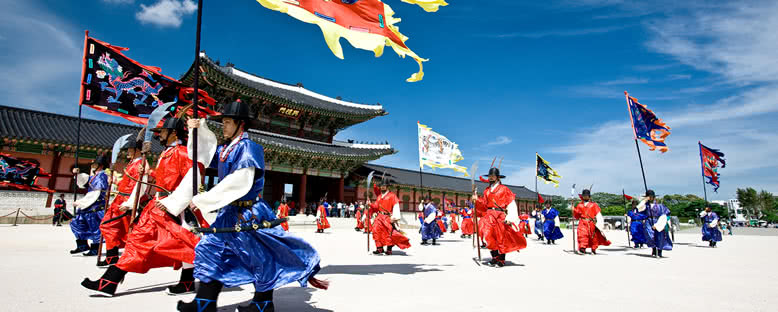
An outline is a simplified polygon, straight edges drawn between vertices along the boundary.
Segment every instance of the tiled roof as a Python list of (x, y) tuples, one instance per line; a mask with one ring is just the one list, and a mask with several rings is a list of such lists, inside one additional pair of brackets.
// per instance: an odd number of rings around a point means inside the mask
[[(423, 186), (427, 188), (456, 191), (457, 192), (470, 193), (472, 188), (470, 178), (462, 178), (442, 175), (424, 172), (422, 174)], [(375, 171), (375, 176), (380, 176), (385, 172), (387, 177), (397, 184), (418, 186), (420, 182), (419, 175), (419, 171), (388, 167), (374, 164), (364, 164), (362, 170), (365, 175), (370, 171)], [(536, 200), (536, 193), (523, 186), (515, 186), (505, 184), (518, 198), (528, 200)], [(480, 192), (486, 188), (487, 184), (480, 182), (476, 176), (475, 182)]]
[[(381, 105), (363, 104), (345, 101), (339, 99), (333, 98), (310, 91), (299, 85), (292, 85), (278, 82), (243, 71), (238, 69), (233, 66), (222, 66), (213, 61), (203, 53), (201, 53), (201, 60), (203, 65), (216, 69), (220, 73), (242, 86), (252, 89), (269, 96), (282, 99), (301, 106), (308, 106), (326, 111), (345, 113), (353, 115), (359, 115), (371, 117), (385, 115), (386, 112)], [(181, 80), (186, 82), (192, 79), (191, 67)]]
[[(0, 106), (0, 137), (12, 138), (45, 142), (75, 145), (77, 140), (78, 118), (69, 116), (5, 106)], [(261, 144), (267, 149), (281, 149), (326, 156), (350, 157), (364, 159), (377, 159), (384, 155), (391, 154), (396, 152), (390, 145), (386, 144), (379, 145), (357, 144), (338, 142), (331, 144), (297, 138), (259, 131), (251, 130), (249, 134), (251, 139)], [(125, 134), (138, 132), (141, 128), (133, 126), (87, 119), (82, 119), (81, 145), (110, 149), (118, 138)], [(159, 154), (163, 149), (156, 141), (152, 147), (152, 151)]]
[[(5, 106), (0, 106), (0, 137), (73, 145), (77, 145), (78, 125), (78, 117), (69, 116)], [(120, 136), (131, 133), (137, 134), (141, 128), (133, 126), (88, 119), (82, 119), (81, 126), (81, 135), (80, 142), (82, 146), (110, 149)], [(153, 153), (162, 153), (162, 147), (156, 141), (152, 146)]]

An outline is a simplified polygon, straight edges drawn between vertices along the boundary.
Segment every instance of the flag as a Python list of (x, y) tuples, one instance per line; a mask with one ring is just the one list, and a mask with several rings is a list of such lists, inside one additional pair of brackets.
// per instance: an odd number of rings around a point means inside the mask
[[(120, 47), (86, 36), (83, 62), (82, 81), (80, 104), (84, 105), (105, 113), (124, 118), (132, 122), (145, 125), (148, 117), (153, 110), (162, 103), (177, 101), (180, 97), (183, 102), (187, 102), (187, 97), (192, 95), (192, 88), (185, 88), (181, 82), (160, 73), (160, 68), (143, 65), (129, 58), (122, 53), (129, 48)], [(209, 107), (202, 107), (206, 114), (211, 115), (215, 114), (214, 101), (201, 89), (200, 96)]]
[(630, 201), (634, 198), (628, 195), (624, 194), (623, 194), (624, 198), (629, 201)]
[(418, 127), (419, 156), (420, 166), (423, 170), (424, 165), (434, 168), (446, 168), (469, 175), (466, 167), (457, 165), (455, 163), (464, 159), (458, 145), (440, 134), (433, 131), (427, 126), (417, 123)]
[(703, 176), (708, 180), (705, 182), (714, 186), (714, 192), (717, 192), (720, 185), (720, 174), (718, 173), (719, 163), (721, 163), (721, 168), (725, 168), (726, 164), (723, 153), (716, 149), (712, 149), (705, 146), (698, 142), (700, 148), (700, 152), (702, 167)]
[(45, 187), (37, 185), (37, 181), (39, 177), (52, 177), (35, 163), (30, 161), (18, 159), (7, 154), (0, 153), (0, 188), (5, 188), (26, 191), (39, 191), (51, 193), (55, 191)]
[[(394, 12), (390, 6), (378, 0), (350, 0), (332, 1), (310, 0), (256, 0), (266, 8), (288, 14), (294, 18), (306, 23), (315, 24), (320, 27), (329, 48), (340, 59), (344, 58), (340, 41), (341, 37), (345, 37), (354, 48), (373, 51), (376, 57), (380, 57), (383, 53), (384, 47), (389, 45), (400, 57), (410, 56), (418, 63), (419, 71), (406, 80), (410, 82), (421, 81), (424, 75), (422, 62), (427, 61), (414, 53), (405, 43), (408, 38), (400, 33), (396, 24), (400, 22), (399, 18), (394, 17)], [(417, 4), (428, 12), (437, 11), (438, 7), (448, 4), (441, 0), (402, 0), (408, 3)]]
[(661, 153), (668, 152), (668, 148), (665, 142), (665, 138), (670, 135), (670, 128), (649, 109), (644, 105), (640, 104), (636, 98), (632, 97), (625, 91), (626, 97), (634, 132), (636, 138), (641, 140), (644, 144), (648, 145), (651, 152), (658, 148)]
[(544, 203), (544, 200), (540, 193), (537, 194), (538, 198), (538, 203), (542, 203), (540, 204)]
[(549, 163), (543, 159), (540, 155), (536, 153), (536, 171), (537, 177), (543, 180), (547, 184), (554, 183), (554, 187), (558, 187), (559, 183), (557, 179), (561, 177), (554, 169), (550, 167)]

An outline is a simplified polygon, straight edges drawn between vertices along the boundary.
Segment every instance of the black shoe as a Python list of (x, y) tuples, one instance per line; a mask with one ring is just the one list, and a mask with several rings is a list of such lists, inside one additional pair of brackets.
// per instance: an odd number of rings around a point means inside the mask
[(429, 242), (427, 240), (423, 240), (421, 244), (422, 245), (426, 245), (424, 246), (429, 245)]
[(76, 249), (70, 251), (70, 254), (76, 254), (84, 252), (89, 250), (89, 245), (87, 241), (85, 240), (76, 240), (77, 245)]
[(486, 244), (482, 244), (481, 247), (482, 248), (487, 248), (487, 245)]
[(98, 281), (93, 281), (86, 278), (81, 282), (81, 285), (86, 288), (104, 295), (113, 296), (115, 293), (118, 285), (123, 279), (127, 272), (120, 269), (115, 266), (110, 266), (108, 269)]
[(98, 252), (99, 244), (101, 243), (92, 243), (88, 251), (89, 252), (84, 253), (83, 256), (97, 256)]
[(594, 249), (592, 249), (592, 254), (595, 255), (596, 255), (596, 250)]
[(660, 248), (657, 253), (659, 255), (656, 257), (660, 258), (664, 258), (662, 254), (662, 250)]
[(240, 312), (274, 312), (273, 295), (273, 291), (271, 290), (266, 292), (255, 292), (254, 297), (250, 303), (246, 306), (238, 306), (237, 311)]
[(178, 295), (195, 292), (196, 289), (195, 284), (195, 280), (193, 276), (194, 268), (189, 268), (187, 269), (182, 269), (179, 283), (173, 286), (169, 286), (167, 289), (167, 293), (170, 295)]
[(432, 241), (432, 245), (440, 245), (436, 243), (436, 239), (433, 239)]
[(388, 246), (386, 251), (385, 254), (388, 255), (392, 255), (392, 251), (393, 247), (391, 244), (390, 246)]
[(584, 248), (579, 248), (579, 250), (578, 250), (580, 254), (586, 254), (586, 249)]
[(106, 258), (103, 260), (98, 262), (97, 265), (99, 267), (104, 267), (115, 264), (119, 261), (118, 246), (113, 248), (106, 251)]
[(658, 249), (654, 248), (652, 250), (652, 255), (653, 257), (657, 257), (657, 250)]
[(178, 311), (187, 312), (217, 312), (217, 299), (223, 285), (217, 281), (207, 283), (201, 283), (196, 296), (193, 301), (186, 303), (182, 301), (178, 301), (177, 308)]
[(380, 247), (372, 253), (375, 255), (380, 255), (384, 254), (384, 252), (383, 247)]

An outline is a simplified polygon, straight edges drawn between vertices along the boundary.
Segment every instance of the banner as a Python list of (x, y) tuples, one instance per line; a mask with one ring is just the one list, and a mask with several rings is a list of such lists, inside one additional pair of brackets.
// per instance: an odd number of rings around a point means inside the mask
[(670, 135), (670, 128), (649, 109), (644, 105), (639, 103), (637, 99), (628, 95), (626, 91), (625, 93), (635, 136), (638, 139), (648, 146), (651, 151), (658, 149), (663, 153), (667, 152), (668, 148), (665, 142), (665, 138)]
[(543, 159), (540, 155), (536, 153), (536, 173), (537, 177), (544, 181), (546, 184), (553, 183), (555, 188), (559, 186), (559, 182), (557, 179), (562, 178), (554, 169), (550, 167), (549, 163)]
[(708, 180), (705, 182), (713, 186), (716, 193), (720, 185), (720, 175), (718, 172), (720, 162), (721, 164), (721, 168), (725, 168), (726, 164), (723, 153), (716, 149), (712, 149), (705, 146), (698, 142), (700, 149), (703, 176)]
[[(85, 48), (83, 62), (81, 99), (80, 104), (88, 106), (104, 113), (124, 118), (132, 122), (144, 125), (150, 113), (158, 106), (163, 103), (176, 101), (180, 98), (185, 103), (191, 103), (192, 90), (176, 80), (160, 73), (160, 68), (143, 65), (125, 56), (122, 52), (130, 49), (113, 45), (88, 36), (85, 39)], [(200, 90), (201, 106), (205, 114), (214, 116), (215, 104), (205, 91)]]
[(54, 191), (45, 187), (40, 186), (36, 184), (39, 177), (50, 177), (51, 175), (47, 173), (36, 164), (32, 162), (24, 160), (20, 160), (7, 154), (0, 154), (0, 188), (9, 188), (27, 191), (39, 191), (53, 193)]
[(455, 163), (464, 159), (458, 145), (440, 134), (433, 131), (427, 126), (417, 123), (418, 127), (419, 156), (420, 166), (422, 170), (425, 165), (432, 168), (446, 168), (469, 175), (466, 167), (457, 165)]
[[(390, 6), (378, 0), (350, 0), (332, 1), (310, 0), (256, 0), (266, 8), (287, 14), (294, 18), (303, 22), (318, 25), (323, 33), (326, 43), (336, 57), (344, 59), (340, 38), (346, 38), (350, 44), (356, 48), (373, 51), (376, 57), (380, 57), (383, 53), (384, 47), (389, 45), (400, 57), (410, 56), (418, 63), (419, 71), (406, 80), (410, 82), (421, 81), (424, 76), (422, 62), (427, 61), (414, 53), (405, 43), (408, 38), (399, 32), (398, 24), (401, 20), (393, 16), (394, 12)], [(417, 4), (428, 12), (437, 11), (439, 6), (448, 5), (444, 0), (402, 0), (407, 3)], [(271, 35), (273, 31), (269, 30), (265, 32)]]

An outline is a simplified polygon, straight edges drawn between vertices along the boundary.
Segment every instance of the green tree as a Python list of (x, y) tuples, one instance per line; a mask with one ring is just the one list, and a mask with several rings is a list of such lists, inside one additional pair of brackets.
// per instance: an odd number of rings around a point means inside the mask
[(738, 200), (740, 204), (746, 211), (750, 218), (756, 215), (758, 215), (757, 210), (759, 208), (758, 201), (758, 194), (756, 190), (749, 187), (750, 188), (742, 189), (738, 188), (736, 192)]
[(617, 205), (619, 206), (609, 206), (601, 209), (601, 211), (602, 215), (607, 216), (623, 216), (625, 213), (625, 207), (621, 205)]
[(763, 213), (767, 213), (772, 212), (775, 201), (773, 194), (764, 190), (763, 190), (759, 193), (758, 198), (758, 204), (759, 208)]

